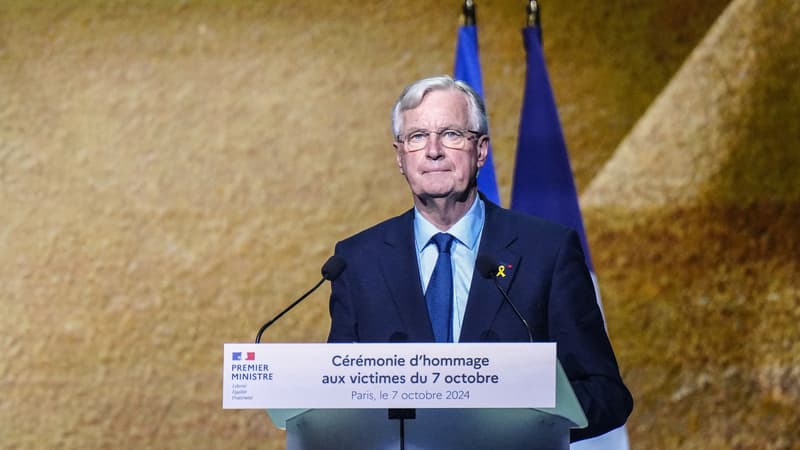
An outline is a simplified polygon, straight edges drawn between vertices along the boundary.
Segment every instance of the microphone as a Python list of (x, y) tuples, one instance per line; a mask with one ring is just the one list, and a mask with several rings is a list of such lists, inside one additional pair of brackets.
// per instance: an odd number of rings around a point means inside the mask
[(401, 331), (395, 331), (395, 332), (391, 334), (388, 341), (391, 343), (403, 343), (408, 341), (408, 334)]
[[(499, 283), (497, 279), (497, 269), (499, 265), (494, 258), (484, 254), (479, 254), (476, 259), (476, 266), (481, 276), (488, 279), (492, 279), (495, 285), (502, 295), (504, 299), (512, 309), (515, 314), (525, 327), (529, 337), (529, 341), (533, 342), (532, 332), (528, 323), (513, 303), (506, 292)], [(485, 333), (487, 338), (496, 336), (495, 332), (488, 333), (488, 329)]]
[(499, 336), (497, 334), (494, 330), (488, 329), (481, 333), (480, 338), (480, 342), (499, 342), (500, 340)]
[(321, 269), (322, 278), (317, 284), (268, 322), (261, 326), (256, 335), (255, 343), (260, 343), (261, 337), (264, 331), (317, 289), (327, 280), (332, 281), (339, 277), (346, 267), (346, 261), (341, 257), (334, 254), (324, 264)]

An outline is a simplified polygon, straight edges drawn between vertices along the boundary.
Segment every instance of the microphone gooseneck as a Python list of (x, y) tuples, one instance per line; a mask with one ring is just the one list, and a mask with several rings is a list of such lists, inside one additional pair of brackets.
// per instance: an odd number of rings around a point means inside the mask
[(261, 326), (256, 335), (255, 343), (260, 343), (263, 332), (279, 319), (321, 286), (327, 280), (332, 281), (339, 277), (346, 267), (346, 261), (341, 257), (335, 254), (326, 261), (321, 270), (322, 278), (319, 282), (290, 305), (273, 318)]
[(499, 265), (494, 258), (484, 254), (479, 254), (476, 259), (476, 268), (482, 277), (494, 280), (495, 285), (502, 295), (506, 303), (510, 306), (517, 317), (525, 327), (529, 338), (529, 342), (533, 342), (533, 338), (531, 329), (528, 323), (516, 307), (506, 292), (499, 283), (497, 279), (497, 269)]

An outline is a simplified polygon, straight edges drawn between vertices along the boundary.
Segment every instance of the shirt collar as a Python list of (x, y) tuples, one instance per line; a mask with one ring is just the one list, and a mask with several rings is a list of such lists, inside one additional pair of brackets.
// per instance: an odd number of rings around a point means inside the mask
[[(485, 220), (485, 207), (484, 202), (477, 195), (475, 200), (466, 214), (453, 225), (446, 232), (452, 235), (463, 245), (472, 250), (477, 243)], [(415, 244), (417, 252), (420, 253), (426, 247), (433, 235), (437, 234), (441, 231), (437, 228), (422, 215), (416, 207), (414, 209), (414, 226)]]

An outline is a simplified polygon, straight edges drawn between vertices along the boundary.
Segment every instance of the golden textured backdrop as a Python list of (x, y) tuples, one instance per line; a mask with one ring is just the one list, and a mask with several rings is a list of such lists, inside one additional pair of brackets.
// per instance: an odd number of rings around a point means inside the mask
[[(313, 283), (336, 240), (410, 206), (404, 183), (394, 167), (390, 144), (389, 108), (402, 86), (415, 78), (451, 71), (460, 1), (181, 1), (0, 1), (0, 336), (6, 355), (0, 363), (0, 448), (282, 448), (282, 436), (260, 412), (221, 410), (221, 343), (252, 340), (256, 328)], [(610, 329), (623, 372), (637, 402), (629, 427), (632, 448), (799, 448), (800, 294), (797, 256), (800, 215), (800, 87), (798, 2), (791, 0), (604, 2), (543, 2), (545, 51), (578, 184)], [(508, 200), (525, 62), (519, 30), (524, 21), (524, 1), (477, 1), (484, 79), (501, 194)], [(277, 341), (323, 341), (329, 323), (324, 289), (270, 330), (266, 339)]]

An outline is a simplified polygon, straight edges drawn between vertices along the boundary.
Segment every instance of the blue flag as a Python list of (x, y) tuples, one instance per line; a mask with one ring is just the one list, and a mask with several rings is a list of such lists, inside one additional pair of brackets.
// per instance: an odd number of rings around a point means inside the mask
[(554, 97), (546, 68), (537, 27), (525, 27), (522, 32), (527, 53), (527, 67), (526, 82), (521, 116), (511, 201), (512, 209), (535, 215), (572, 228), (579, 233), (589, 269), (593, 272), (593, 268), (578, 202), (578, 198)]
[[(585, 256), (586, 265), (592, 273), (599, 306), (602, 307), (578, 201), (578, 197), (573, 178), (565, 141), (547, 71), (541, 46), (540, 27), (525, 27), (522, 32), (527, 55), (527, 70), (512, 190), (511, 208), (516, 210), (538, 216), (574, 229), (579, 233)], [(627, 450), (629, 446), (625, 425), (603, 435), (571, 444), (571, 450)]]
[[(478, 45), (477, 29), (476, 25), (464, 25), (459, 27), (455, 61), (454, 77), (467, 83), (483, 97), (482, 79)], [(478, 178), (478, 189), (491, 201), (500, 205), (498, 190), (490, 145), (487, 159), (485, 164), (480, 170)]]

